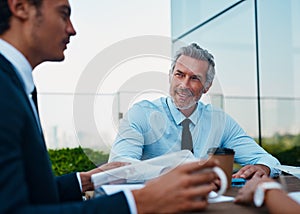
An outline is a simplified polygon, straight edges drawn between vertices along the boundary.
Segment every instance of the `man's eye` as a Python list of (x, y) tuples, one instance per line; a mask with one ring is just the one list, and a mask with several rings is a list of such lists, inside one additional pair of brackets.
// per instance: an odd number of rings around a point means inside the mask
[(64, 20), (66, 20), (70, 17), (69, 16), (68, 14), (63, 12), (61, 15)]
[(201, 81), (199, 77), (195, 76), (192, 76), (191, 79), (197, 81)]
[(66, 9), (64, 9), (64, 8), (60, 10), (60, 16), (63, 17), (61, 18), (65, 20), (69, 19), (70, 15), (70, 11)]
[(182, 73), (175, 73), (175, 76), (180, 77), (184, 76), (183, 75)]

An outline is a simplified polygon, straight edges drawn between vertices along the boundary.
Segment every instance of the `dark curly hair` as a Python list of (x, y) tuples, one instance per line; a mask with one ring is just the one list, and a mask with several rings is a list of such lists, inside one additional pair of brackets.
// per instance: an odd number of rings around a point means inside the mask
[[(12, 14), (10, 10), (8, 5), (8, 1), (6, 0), (0, 0), (0, 35), (1, 35), (10, 28), (10, 19)], [(32, 5), (33, 5), (37, 8), (39, 8), (42, 4), (43, 0), (26, 0)]]

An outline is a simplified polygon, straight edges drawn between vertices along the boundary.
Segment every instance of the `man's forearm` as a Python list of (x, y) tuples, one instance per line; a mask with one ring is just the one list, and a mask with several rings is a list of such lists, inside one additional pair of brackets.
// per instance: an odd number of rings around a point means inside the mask
[(284, 190), (276, 189), (271, 189), (266, 192), (265, 199), (265, 203), (271, 213), (291, 213), (291, 214), (295, 213), (299, 213), (300, 205), (296, 202), (287, 196), (286, 192), (282, 191)]

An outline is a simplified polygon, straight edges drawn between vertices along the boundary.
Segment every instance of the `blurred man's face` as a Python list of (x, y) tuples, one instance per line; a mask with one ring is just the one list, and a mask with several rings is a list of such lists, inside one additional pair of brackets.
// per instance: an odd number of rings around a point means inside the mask
[(181, 110), (185, 110), (187, 109), (194, 108), (196, 104), (202, 96), (203, 92), (205, 93), (204, 84), (206, 80), (206, 76), (208, 69), (208, 62), (202, 60), (198, 60), (187, 56), (181, 55), (178, 59), (176, 63), (172, 74), (170, 74), (170, 94), (177, 108)]
[(64, 51), (67, 47), (67, 45), (70, 41), (70, 37), (76, 34), (75, 30), (72, 24), (70, 19), (71, 9), (68, 0), (43, 0), (42, 6), (37, 9), (32, 5), (31, 14), (28, 27), (30, 29), (26, 32), (28, 33), (29, 43), (31, 46), (29, 49), (29, 58), (31, 58), (39, 63), (46, 61), (60, 61), (64, 59)]

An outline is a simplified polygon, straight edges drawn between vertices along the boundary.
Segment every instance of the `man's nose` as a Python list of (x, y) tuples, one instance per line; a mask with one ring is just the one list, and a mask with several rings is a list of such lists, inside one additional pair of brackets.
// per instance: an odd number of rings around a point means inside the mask
[(182, 83), (184, 87), (188, 88), (190, 82), (190, 78), (187, 76), (186, 76), (182, 79)]
[(71, 21), (70, 19), (68, 25), (67, 30), (69, 34), (69, 35), (73, 36), (76, 35), (76, 31)]

